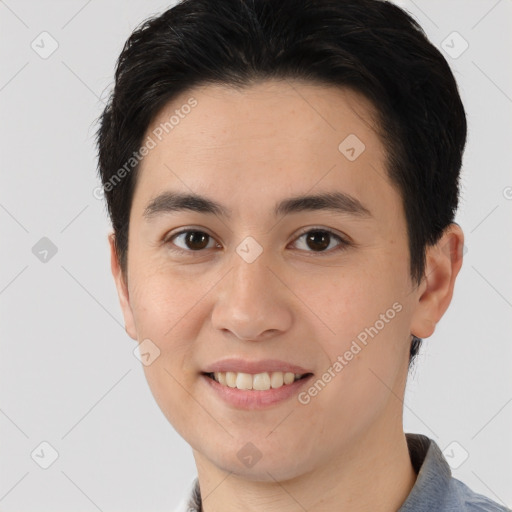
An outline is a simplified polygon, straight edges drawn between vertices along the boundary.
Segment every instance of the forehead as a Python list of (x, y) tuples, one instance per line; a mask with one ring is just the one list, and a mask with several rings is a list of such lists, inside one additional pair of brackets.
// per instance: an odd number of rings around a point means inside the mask
[(399, 207), (400, 199), (386, 172), (386, 153), (379, 137), (372, 105), (361, 95), (351, 90), (287, 80), (263, 82), (241, 89), (218, 85), (209, 85), (193, 88), (175, 98), (162, 109), (148, 128), (144, 139), (152, 138), (155, 145), (141, 162), (133, 207), (143, 211), (145, 203), (168, 187), (211, 197), (228, 206), (239, 218), (252, 210), (259, 213), (266, 202), (272, 206), (284, 197), (303, 194), (309, 191), (341, 191), (349, 194), (378, 210)]

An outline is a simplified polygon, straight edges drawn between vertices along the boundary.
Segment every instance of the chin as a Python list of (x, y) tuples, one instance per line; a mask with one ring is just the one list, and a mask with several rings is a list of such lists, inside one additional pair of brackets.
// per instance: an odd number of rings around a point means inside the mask
[(251, 442), (244, 442), (240, 448), (230, 447), (222, 446), (220, 451), (216, 450), (208, 456), (206, 451), (201, 451), (210, 461), (221, 470), (247, 480), (258, 482), (284, 481), (294, 479), (308, 470), (310, 463), (297, 456), (297, 449), (289, 451), (267, 447), (260, 450)]

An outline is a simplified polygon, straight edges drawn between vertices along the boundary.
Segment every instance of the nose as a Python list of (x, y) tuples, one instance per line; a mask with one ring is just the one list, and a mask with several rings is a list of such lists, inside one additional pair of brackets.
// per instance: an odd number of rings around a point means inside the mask
[(288, 330), (293, 323), (292, 305), (290, 301), (293, 295), (283, 283), (282, 276), (278, 277), (279, 272), (270, 267), (269, 262), (262, 253), (255, 261), (249, 263), (235, 253), (232, 269), (217, 287), (217, 294), (212, 313), (212, 324), (215, 329), (229, 333), (241, 340), (247, 340), (256, 341), (275, 336)]

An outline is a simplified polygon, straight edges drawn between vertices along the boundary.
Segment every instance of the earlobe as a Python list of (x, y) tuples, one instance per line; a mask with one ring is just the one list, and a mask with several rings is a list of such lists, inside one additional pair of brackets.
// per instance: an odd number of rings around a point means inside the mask
[(456, 278), (462, 265), (463, 257), (464, 233), (458, 224), (452, 223), (447, 227), (438, 243), (427, 248), (425, 274), (422, 282), (418, 290), (418, 302), (411, 323), (411, 333), (420, 338), (427, 338), (433, 334), (436, 326), (446, 311), (452, 299)]
[(115, 242), (115, 233), (109, 233), (108, 238), (110, 247), (111, 263), (111, 269), (114, 279), (124, 319), (126, 332), (132, 339), (137, 340), (137, 334), (132, 310), (131, 308), (128, 287), (119, 262)]

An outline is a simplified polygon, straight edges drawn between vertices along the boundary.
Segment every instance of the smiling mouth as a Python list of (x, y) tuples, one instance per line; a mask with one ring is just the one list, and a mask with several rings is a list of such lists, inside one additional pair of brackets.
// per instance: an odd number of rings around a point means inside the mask
[(273, 371), (275, 372), (264, 372), (256, 374), (252, 374), (240, 372), (220, 372), (202, 373), (206, 376), (223, 386), (231, 388), (235, 388), (241, 390), (247, 390), (266, 391), (271, 389), (275, 389), (290, 385), (299, 380), (309, 377), (313, 373), (296, 374), (288, 372)]

